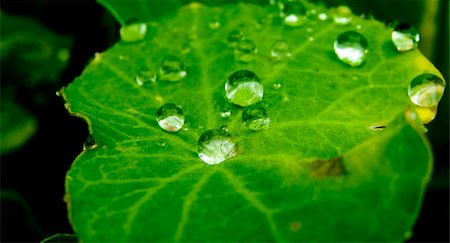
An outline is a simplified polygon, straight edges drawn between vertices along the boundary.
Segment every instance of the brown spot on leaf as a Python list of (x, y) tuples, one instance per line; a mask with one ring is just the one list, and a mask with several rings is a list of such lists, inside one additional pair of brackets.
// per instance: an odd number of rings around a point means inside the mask
[(329, 160), (320, 159), (313, 161), (310, 165), (310, 174), (314, 177), (320, 178), (323, 177), (332, 177), (341, 176), (345, 174), (345, 169), (343, 163), (343, 158), (341, 157), (334, 157), (336, 158), (327, 159)]

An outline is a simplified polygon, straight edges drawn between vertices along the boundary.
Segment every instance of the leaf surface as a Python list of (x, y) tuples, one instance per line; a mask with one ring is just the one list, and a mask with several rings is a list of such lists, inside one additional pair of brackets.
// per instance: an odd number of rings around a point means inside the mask
[[(410, 105), (407, 89), (409, 82), (424, 71), (441, 75), (417, 50), (398, 54), (390, 41), (391, 29), (376, 21), (354, 17), (350, 25), (340, 26), (331, 21), (308, 20), (302, 28), (285, 27), (276, 16), (267, 23), (267, 16), (274, 12), (268, 8), (248, 4), (226, 5), (219, 7), (209, 7), (194, 3), (178, 9), (174, 17), (163, 18), (149, 24), (148, 33), (144, 41), (133, 43), (120, 42), (107, 51), (97, 55), (81, 76), (62, 92), (72, 113), (86, 119), (99, 148), (85, 151), (77, 158), (67, 176), (66, 187), (70, 218), (78, 237), (83, 241), (183, 241), (187, 242), (286, 241), (400, 241), (412, 227), (419, 210), (426, 182), (430, 174), (432, 160), (427, 142), (404, 118), (405, 109)], [(242, 109), (226, 102), (224, 84), (232, 73), (241, 69), (253, 70), (264, 83), (264, 102), (271, 120), (270, 129), (257, 132), (246, 130), (241, 121)], [(214, 166), (204, 163), (197, 155), (196, 141), (204, 131), (224, 126), (238, 141), (239, 155)], [(338, 60), (333, 49), (334, 40), (342, 32), (355, 29), (358, 24), (362, 26), (360, 31), (369, 41), (369, 55), (363, 66), (352, 68)], [(161, 60), (168, 55), (176, 55), (186, 65), (187, 77), (176, 83), (159, 81), (151, 87), (140, 87), (136, 81), (136, 75), (143, 66), (158, 71)], [(155, 119), (158, 108), (165, 103), (174, 103), (182, 106), (188, 125), (177, 133), (167, 133), (159, 127)], [(238, 30), (256, 43), (258, 53), (254, 62), (247, 64), (236, 62), (233, 48), (226, 42), (228, 32)], [(282, 38), (292, 47), (292, 60), (275, 62), (270, 56), (271, 45)], [(216, 17), (222, 21), (220, 29), (210, 29), (207, 24)], [(232, 112), (229, 118), (222, 118), (219, 111), (230, 105)], [(371, 129), (380, 125), (388, 127), (382, 131)]]

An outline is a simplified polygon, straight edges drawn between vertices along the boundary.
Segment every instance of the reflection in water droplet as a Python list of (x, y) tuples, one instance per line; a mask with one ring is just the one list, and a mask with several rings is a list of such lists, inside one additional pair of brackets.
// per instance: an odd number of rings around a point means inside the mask
[(232, 46), (236, 46), (243, 38), (243, 34), (240, 31), (236, 30), (231, 30), (233, 31), (230, 31), (227, 37), (227, 39), (228, 43)]
[(220, 112), (220, 116), (223, 118), (229, 118), (231, 115), (231, 108), (228, 106), (226, 106), (222, 108)]
[(162, 138), (159, 139), (157, 144), (160, 146), (165, 146), (166, 144), (166, 140)]
[(245, 126), (250, 129), (255, 131), (259, 130), (266, 129), (269, 127), (270, 123), (270, 119), (267, 114), (266, 109), (260, 104), (255, 104), (244, 108), (242, 115), (242, 120)]
[(218, 17), (216, 17), (214, 18), (210, 21), (208, 25), (210, 29), (215, 30), (219, 29), (221, 26), (221, 24)]
[(352, 12), (350, 8), (346, 6), (339, 6), (334, 9), (333, 10), (333, 18), (335, 23), (341, 25), (345, 25), (351, 22), (352, 18)]
[(122, 40), (126, 42), (134, 42), (139, 41), (144, 39), (147, 32), (147, 25), (144, 23), (130, 23), (132, 24), (125, 25), (120, 28), (120, 35)]
[(237, 155), (237, 145), (231, 135), (226, 131), (222, 129), (212, 129), (214, 130), (209, 130), (203, 133), (200, 137), (197, 144), (198, 154), (202, 161), (210, 165), (218, 164)]
[(257, 103), (261, 101), (263, 96), (263, 86), (258, 76), (254, 72), (246, 70), (241, 70), (232, 74), (228, 79), (225, 85), (225, 89), (226, 95), (229, 101), (240, 106), (248, 106)]
[(348, 31), (339, 35), (334, 44), (334, 48), (335, 52), (340, 60), (348, 64), (353, 67), (361, 65), (367, 57), (368, 49), (368, 45), (367, 41), (364, 36), (359, 33), (355, 31)]
[(437, 105), (435, 106), (427, 107), (423, 107), (415, 105), (414, 104), (413, 109), (415, 109), (416, 113), (423, 124), (427, 124), (433, 121), (436, 116), (437, 112)]
[(392, 40), (398, 51), (402, 52), (412, 50), (416, 48), (417, 47), (420, 40), (420, 35), (415, 28), (409, 25), (410, 24), (401, 23), (397, 25), (392, 33)]
[(278, 40), (280, 41), (276, 41), (272, 46), (271, 51), (271, 56), (280, 61), (289, 59), (292, 56), (289, 45), (288, 43), (282, 40)]
[(257, 52), (256, 46), (254, 42), (250, 40), (243, 40), (238, 43), (236, 48), (235, 51), (236, 60), (246, 63), (252, 62), (255, 58), (255, 55)]
[(162, 80), (174, 82), (180, 81), (182, 79), (186, 77), (187, 73), (185, 70), (185, 67), (181, 60), (174, 56), (170, 55), (164, 58), (161, 63), (160, 70), (160, 79)]
[(179, 131), (182, 127), (184, 123), (185, 119), (182, 109), (174, 104), (170, 103), (168, 103), (158, 108), (156, 119), (160, 127), (169, 132), (175, 132)]
[(283, 12), (284, 14), (284, 18), (283, 20), (285, 25), (287, 25), (293, 27), (301, 26), (306, 20), (306, 9), (304, 5), (300, 2), (288, 2), (284, 4), (284, 8)]
[(443, 95), (445, 88), (445, 81), (439, 77), (433, 74), (422, 74), (413, 79), (410, 84), (408, 90), (408, 94), (412, 102), (418, 106), (427, 107), (437, 106)]
[(86, 140), (83, 145), (83, 151), (88, 150), (95, 149), (99, 146), (96, 143), (96, 142), (92, 134), (89, 134)]
[(154, 85), (157, 79), (157, 75), (156, 74), (152, 69), (146, 68), (141, 68), (138, 72), (136, 76), (136, 81), (139, 86), (150, 86)]

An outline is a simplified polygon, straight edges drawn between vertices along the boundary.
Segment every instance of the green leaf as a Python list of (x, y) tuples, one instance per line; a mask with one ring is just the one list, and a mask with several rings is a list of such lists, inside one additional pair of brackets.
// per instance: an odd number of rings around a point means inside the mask
[(56, 234), (47, 238), (40, 242), (44, 243), (55, 242), (60, 243), (64, 242), (65, 243), (75, 243), (79, 242), (78, 238), (74, 235), (73, 234), (69, 234), (59, 233), (60, 234)]
[(72, 44), (72, 39), (68, 37), (55, 34), (37, 21), (33, 19), (12, 15), (2, 11), (0, 14), (0, 21), (2, 25), (0, 32), (1, 37), (0, 42), (0, 57), (2, 60), (2, 71), (7, 73), (11, 77), (15, 77), (14, 81), (24, 83), (29, 86), (33, 86), (40, 82), (57, 82), (61, 73), (65, 68), (68, 63), (70, 53), (69, 50)]
[[(157, 241), (211, 242), (266, 241), (402, 241), (411, 229), (419, 211), (426, 183), (430, 175), (432, 162), (428, 142), (405, 119), (405, 111), (410, 105), (407, 89), (409, 81), (426, 71), (441, 76), (431, 63), (417, 50), (399, 54), (390, 40), (392, 29), (378, 22), (354, 17), (350, 25), (340, 27), (331, 21), (307, 20), (304, 27), (294, 28), (283, 26), (278, 18), (266, 22), (273, 10), (250, 4), (227, 5), (211, 8), (195, 3), (179, 9), (175, 16), (148, 25), (150, 29), (144, 41), (135, 43), (120, 42), (107, 51), (97, 55), (80, 77), (62, 91), (71, 113), (85, 119), (97, 143), (97, 148), (84, 151), (76, 160), (67, 176), (66, 187), (69, 213), (74, 230), (81, 241)], [(242, 109), (226, 102), (224, 84), (230, 75), (241, 68), (254, 71), (264, 83), (264, 102), (271, 120), (269, 129), (256, 132), (247, 130), (241, 122)], [(238, 142), (238, 155), (217, 165), (207, 165), (197, 155), (196, 141), (205, 130), (221, 128), (224, 124)], [(333, 49), (333, 42), (340, 33), (354, 29), (357, 24), (362, 26), (360, 32), (368, 39), (369, 55), (363, 66), (352, 68), (338, 60)], [(187, 76), (178, 83), (158, 81), (151, 87), (140, 87), (136, 81), (137, 72), (143, 67), (159, 70), (160, 61), (168, 55), (175, 55), (186, 64)], [(167, 102), (182, 106), (188, 125), (177, 133), (169, 133), (159, 128), (155, 119), (158, 108)], [(249, 39), (255, 41), (258, 51), (254, 62), (245, 65), (234, 60), (234, 49), (227, 44), (228, 32), (239, 29)], [(291, 45), (293, 55), (290, 61), (277, 62), (270, 58), (271, 45), (281, 38)], [(223, 21), (218, 29), (209, 29), (208, 22), (217, 16)], [(230, 105), (233, 112), (229, 118), (222, 118), (219, 111)], [(378, 126), (388, 126), (381, 131), (373, 128)], [(138, 1), (144, 5), (152, 1)]]
[(3, 94), (3, 89), (2, 92), (0, 110), (0, 134), (1, 132), (0, 141), (0, 154), (5, 154), (13, 151), (19, 148), (27, 142), (35, 133), (37, 129), (38, 123), (36, 119), (26, 110), (20, 105), (16, 103), (16, 101), (12, 99), (11, 95)]

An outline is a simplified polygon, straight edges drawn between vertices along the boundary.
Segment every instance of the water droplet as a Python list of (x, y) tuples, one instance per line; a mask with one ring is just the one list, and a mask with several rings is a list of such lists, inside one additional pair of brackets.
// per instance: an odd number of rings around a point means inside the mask
[(401, 23), (397, 25), (392, 33), (392, 40), (398, 51), (402, 52), (412, 50), (416, 48), (417, 47), (420, 40), (420, 35), (415, 28), (409, 25), (410, 24)]
[(228, 79), (225, 85), (225, 89), (226, 95), (229, 101), (240, 106), (248, 106), (257, 103), (261, 101), (263, 96), (263, 86), (258, 76), (254, 72), (246, 70), (241, 70), (232, 74)]
[(122, 40), (126, 42), (134, 42), (139, 41), (144, 39), (147, 32), (147, 25), (144, 23), (132, 23), (122, 26), (120, 29), (120, 35)]
[(271, 51), (271, 56), (275, 58), (277, 60), (281, 60), (279, 61), (290, 59), (292, 55), (290, 49), (290, 47), (288, 43), (282, 40), (278, 40), (280, 41), (276, 41), (272, 46)]
[(339, 6), (334, 9), (333, 10), (333, 18), (335, 23), (341, 25), (345, 25), (351, 22), (352, 18), (352, 12), (350, 8), (346, 6)]
[(230, 31), (227, 37), (227, 39), (228, 43), (232, 46), (236, 46), (243, 38), (243, 34), (240, 31), (236, 30), (231, 30), (233, 31)]
[(427, 124), (433, 121), (436, 116), (437, 112), (437, 106), (425, 107), (414, 105), (414, 107), (413, 107), (420, 120), (421, 120), (423, 124)]
[(218, 18), (219, 17), (216, 17), (212, 19), (209, 23), (209, 25), (208, 23), (210, 29), (215, 30), (219, 29), (221, 26), (221, 24)]
[(280, 89), (282, 86), (282, 84), (280, 83), (275, 83), (271, 86), (275, 89)]
[(339, 35), (334, 43), (334, 48), (335, 52), (340, 60), (348, 64), (353, 67), (361, 65), (367, 57), (368, 49), (368, 43), (364, 36), (359, 33), (355, 31), (348, 31)]
[(231, 115), (231, 108), (228, 106), (226, 106), (222, 108), (220, 112), (220, 116), (223, 118), (229, 118)]
[(313, 42), (314, 41), (314, 37), (312, 36), (311, 36), (307, 39), (311, 42)]
[(267, 114), (266, 109), (260, 104), (255, 104), (244, 108), (242, 115), (242, 120), (245, 126), (250, 129), (256, 131), (269, 128), (270, 123), (270, 119)]
[(254, 42), (250, 40), (241, 40), (237, 45), (237, 46), (235, 50), (235, 55), (237, 60), (246, 63), (248, 63), (253, 61), (257, 52), (256, 46)]
[(86, 140), (83, 145), (83, 151), (88, 150), (95, 149), (99, 146), (96, 143), (96, 142), (92, 134), (89, 134)]
[(433, 74), (422, 74), (413, 79), (410, 84), (408, 90), (408, 94), (412, 102), (418, 106), (427, 107), (437, 106), (443, 95), (445, 88), (445, 81), (439, 77)]
[(62, 91), (56, 91), (55, 95), (56, 93), (56, 96), (60, 97), (62, 95), (61, 92)]
[(170, 103), (167, 103), (159, 108), (157, 112), (157, 116), (156, 119), (160, 127), (169, 132), (175, 132), (179, 131), (182, 127), (184, 123), (185, 119), (182, 109), (174, 104)]
[(165, 146), (166, 144), (166, 140), (162, 138), (160, 138), (157, 143), (159, 146)]
[(284, 11), (283, 9), (284, 17), (283, 21), (285, 25), (287, 25), (293, 27), (301, 26), (306, 20), (306, 9), (304, 5), (300, 2), (288, 2), (284, 4)]
[(214, 130), (209, 130), (203, 133), (200, 137), (197, 144), (198, 154), (202, 161), (210, 165), (218, 164), (237, 155), (237, 144), (229, 133), (222, 129), (212, 129)]
[(324, 21), (325, 21), (329, 18), (328, 17), (327, 13), (323, 12), (319, 13), (318, 16), (319, 20)]
[(141, 68), (138, 72), (136, 76), (136, 81), (139, 86), (150, 86), (154, 85), (157, 79), (157, 76), (154, 70), (147, 68)]
[(174, 82), (180, 81), (182, 79), (186, 77), (187, 73), (185, 70), (185, 67), (181, 60), (174, 56), (170, 55), (164, 58), (161, 63), (160, 70), (160, 76), (161, 80), (164, 80)]
[(362, 25), (359, 24), (354, 27), (358, 30), (361, 30), (362, 29)]

